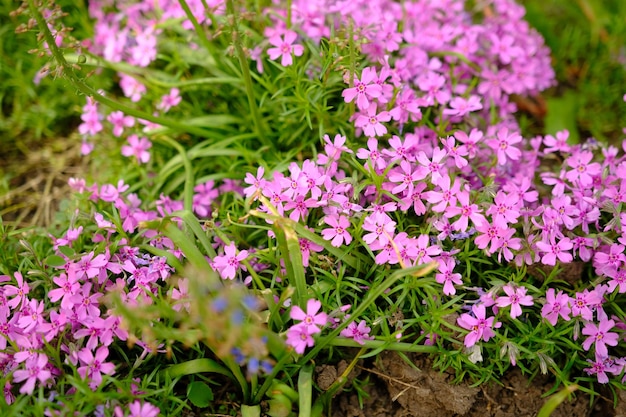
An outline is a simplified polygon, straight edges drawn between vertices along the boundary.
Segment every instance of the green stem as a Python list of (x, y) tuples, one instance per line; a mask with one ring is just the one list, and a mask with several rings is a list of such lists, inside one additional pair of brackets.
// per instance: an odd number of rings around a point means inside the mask
[(193, 14), (186, 1), (184, 0), (177, 0), (184, 11), (189, 21), (191, 22), (198, 37), (203, 46), (207, 51), (211, 55), (215, 58), (210, 41), (208, 39), (203, 31), (201, 26), (198, 21)]
[(184, 210), (191, 212), (193, 211), (193, 195), (194, 181), (193, 168), (184, 147), (174, 140), (165, 136), (156, 136), (152, 139), (154, 140), (162, 142), (174, 148), (181, 156), (185, 172), (184, 194), (183, 198), (184, 206)]
[(39, 27), (40, 32), (42, 33), (49, 49), (58, 65), (63, 68), (63, 73), (76, 89), (87, 96), (92, 97), (94, 100), (115, 110), (119, 110), (128, 115), (180, 131), (206, 138), (211, 137), (211, 132), (180, 122), (166, 118), (155, 116), (149, 113), (138, 110), (111, 99), (99, 93), (93, 88), (84, 82), (76, 73), (74, 69), (65, 59), (64, 55), (56, 45), (54, 38), (47, 26), (45, 19), (35, 4), (35, 0), (28, 0), (29, 8)]
[(231, 29), (232, 37), (245, 85), (250, 110), (255, 127), (260, 140), (267, 146), (273, 149), (273, 145), (266, 137), (264, 132), (263, 123), (256, 101), (253, 88), (252, 79), (249, 68), (249, 64), (242, 46), (240, 35), (238, 27), (239, 23), (233, 0), (226, 0), (227, 13), (232, 17), (232, 24)]

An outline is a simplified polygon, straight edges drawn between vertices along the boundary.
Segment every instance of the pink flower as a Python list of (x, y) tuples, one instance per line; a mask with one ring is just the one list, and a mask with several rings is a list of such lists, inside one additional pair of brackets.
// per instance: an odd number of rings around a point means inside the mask
[(24, 381), (27, 381), (20, 389), (19, 393), (30, 395), (33, 393), (36, 381), (43, 383), (52, 377), (51, 372), (46, 369), (48, 365), (48, 357), (44, 354), (40, 353), (25, 361), (26, 368), (25, 370), (19, 369), (13, 372), (13, 380), (17, 383)]
[(497, 138), (487, 140), (486, 144), (496, 151), (499, 165), (505, 165), (507, 158), (513, 160), (518, 160), (521, 156), (521, 151), (516, 147), (512, 145), (521, 142), (522, 138), (517, 132), (509, 133), (508, 128), (504, 127), (497, 132)]
[(364, 134), (369, 137), (381, 136), (387, 133), (387, 128), (380, 122), (388, 122), (391, 118), (388, 112), (384, 111), (377, 113), (377, 103), (371, 102), (367, 111), (367, 115), (360, 113), (356, 119), (355, 126), (363, 129)]
[(351, 322), (346, 328), (341, 331), (340, 335), (344, 337), (351, 338), (356, 342), (363, 345), (365, 340), (370, 340), (374, 338), (369, 335), (371, 329), (367, 326), (365, 321), (361, 320), (358, 325), (354, 322)]
[(236, 273), (240, 266), (240, 262), (244, 260), (248, 257), (248, 250), (243, 250), (238, 253), (235, 244), (231, 242), (229, 245), (225, 246), (224, 250), (225, 254), (222, 256), (216, 256), (213, 261), (213, 266), (220, 274), (223, 279), (234, 279)]
[(150, 152), (147, 150), (152, 147), (152, 143), (148, 139), (144, 137), (140, 138), (136, 135), (130, 135), (127, 139), (129, 145), (122, 146), (121, 152), (123, 156), (129, 157), (134, 156), (139, 163), (147, 163), (150, 159)]
[(128, 406), (130, 413), (127, 417), (157, 417), (160, 412), (159, 408), (147, 402), (142, 403), (138, 400), (136, 400)]
[(439, 273), (435, 277), (437, 282), (443, 285), (443, 293), (446, 295), (456, 295), (456, 289), (453, 285), (462, 285), (462, 278), (461, 274), (457, 273), (452, 273), (456, 262), (452, 259), (445, 260), (447, 261), (440, 260), (439, 265)]
[(593, 184), (593, 177), (599, 175), (601, 172), (601, 165), (598, 163), (591, 163), (594, 154), (590, 151), (582, 151), (574, 154), (565, 160), (565, 162), (572, 170), (566, 172), (565, 176), (567, 180), (573, 183), (579, 180), (581, 187), (587, 187)]
[(604, 318), (597, 325), (592, 322), (587, 322), (582, 331), (583, 335), (590, 336), (583, 342), (582, 346), (585, 350), (589, 350), (592, 344), (595, 344), (595, 350), (597, 355), (601, 357), (605, 357), (609, 354), (606, 345), (615, 346), (618, 344), (619, 338), (618, 334), (613, 332), (609, 332), (615, 325), (615, 321)]
[(25, 303), (27, 299), (26, 297), (30, 290), (27, 282), (24, 282), (22, 274), (16, 271), (14, 275), (18, 286), (10, 285), (6, 285), (3, 287), (4, 291), (4, 295), (8, 298), (13, 296), (13, 298), (6, 303), (10, 308), (15, 309), (21, 303)]
[(320, 327), (324, 327), (327, 323), (328, 318), (326, 313), (322, 312), (318, 313), (321, 307), (321, 302), (314, 299), (309, 299), (307, 302), (307, 309), (306, 313), (298, 306), (292, 306), (290, 313), (290, 317), (294, 320), (299, 320), (303, 322), (299, 324), (306, 326), (309, 333), (316, 333), (321, 331)]
[(466, 115), (471, 112), (479, 110), (483, 108), (479, 97), (475, 95), (471, 95), (468, 99), (461, 97), (456, 97), (452, 99), (449, 103), (451, 109), (444, 109), (443, 112), (444, 115), (457, 116), (461, 117)]
[(131, 116), (125, 116), (123, 112), (119, 111), (115, 111), (110, 113), (107, 117), (107, 121), (109, 121), (113, 126), (113, 135), (117, 137), (121, 136), (123, 132), (125, 127), (130, 127), (134, 126), (135, 122), (135, 118)]
[(172, 88), (169, 93), (163, 96), (160, 103), (157, 106), (157, 108), (162, 110), (167, 113), (171, 108), (177, 106), (181, 102), (182, 98), (179, 94), (180, 90), (177, 88)]
[(332, 228), (322, 230), (321, 234), (325, 240), (331, 240), (331, 246), (340, 247), (345, 242), (346, 246), (350, 244), (353, 238), (347, 230), (350, 225), (348, 218), (342, 215), (338, 218), (334, 216), (328, 216), (324, 217), (324, 222)]
[(350, 103), (356, 98), (357, 107), (361, 110), (371, 109), (369, 99), (380, 97), (382, 93), (382, 87), (376, 83), (377, 77), (376, 70), (372, 67), (368, 67), (363, 69), (360, 81), (357, 77), (354, 80), (354, 87), (345, 89), (342, 94), (346, 103)]
[(544, 253), (541, 259), (541, 262), (546, 265), (555, 265), (557, 259), (562, 262), (567, 263), (572, 261), (573, 257), (569, 251), (573, 248), (573, 244), (569, 238), (565, 237), (557, 243), (553, 238), (549, 244), (543, 241), (538, 241), (536, 244), (537, 248)]
[(613, 361), (606, 357), (599, 356), (596, 352), (595, 362), (588, 358), (587, 361), (591, 364), (591, 368), (585, 368), (584, 371), (589, 375), (596, 375), (599, 383), (605, 384), (609, 382), (609, 379), (606, 372), (613, 373), (619, 373), (619, 368)]
[(83, 349), (78, 352), (78, 358), (82, 365), (78, 369), (78, 373), (83, 379), (87, 379), (91, 388), (95, 389), (102, 383), (102, 374), (111, 375), (115, 372), (113, 363), (105, 362), (109, 354), (108, 348), (104, 346), (100, 346), (94, 355), (90, 349), (86, 348)]
[(304, 322), (295, 325), (289, 328), (287, 332), (287, 338), (286, 342), (288, 345), (293, 347), (297, 354), (301, 354), (305, 352), (306, 347), (312, 347), (314, 344), (314, 340), (311, 335), (320, 331), (316, 326), (306, 326)]
[(297, 33), (290, 30), (286, 30), (283, 37), (276, 35), (269, 38), (269, 43), (276, 47), (267, 49), (270, 59), (275, 60), (280, 56), (282, 56), (281, 61), (281, 66), (290, 66), (293, 62), (292, 53), (298, 57), (302, 55), (304, 51), (304, 46), (297, 44), (293, 44), (297, 37)]
[(560, 315), (564, 321), (569, 321), (570, 317), (569, 316), (571, 310), (569, 306), (569, 297), (560, 290), (555, 296), (554, 292), (554, 288), (549, 288), (546, 292), (546, 302), (541, 309), (541, 315), (546, 318), (551, 325), (555, 326)]
[(371, 232), (367, 234), (364, 234), (362, 238), (365, 243), (370, 244), (377, 241), (380, 246), (386, 245), (391, 237), (394, 233), (396, 223), (392, 221), (388, 215), (384, 214), (373, 214), (366, 217), (362, 226), (363, 230)]
[(494, 333), (493, 328), (499, 328), (501, 323), (494, 323), (495, 318), (493, 317), (486, 318), (486, 310), (484, 304), (474, 304), (472, 307), (472, 314), (466, 313), (462, 314), (457, 320), (459, 326), (470, 331), (466, 336), (464, 341), (465, 347), (471, 347), (481, 340), (487, 341), (496, 334)]
[(533, 305), (533, 297), (526, 294), (527, 288), (518, 286), (510, 283), (502, 287), (507, 296), (498, 297), (495, 304), (499, 307), (511, 306), (510, 317), (514, 319), (522, 314), (521, 305), (528, 306)]

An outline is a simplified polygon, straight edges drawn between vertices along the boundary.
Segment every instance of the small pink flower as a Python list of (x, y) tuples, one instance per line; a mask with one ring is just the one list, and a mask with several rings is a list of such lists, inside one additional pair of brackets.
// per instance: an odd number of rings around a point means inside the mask
[(240, 262), (244, 260), (248, 257), (248, 250), (243, 250), (238, 253), (235, 244), (231, 242), (230, 244), (226, 246), (224, 250), (225, 254), (222, 256), (216, 256), (213, 261), (213, 265), (219, 272), (223, 279), (234, 279), (235, 275), (240, 266)]
[(306, 347), (312, 347), (314, 344), (314, 340), (311, 335), (320, 331), (316, 326), (307, 326), (303, 323), (299, 323), (289, 328), (287, 332), (287, 338), (286, 342), (288, 345), (293, 347), (297, 354), (301, 354), (305, 352)]
[(139, 163), (147, 163), (150, 159), (150, 152), (147, 150), (152, 147), (152, 143), (148, 139), (144, 137), (140, 138), (136, 135), (130, 135), (127, 139), (129, 145), (123, 145), (121, 151), (122, 155), (128, 157), (135, 156), (135, 157)]
[(546, 292), (546, 302), (541, 309), (541, 315), (546, 318), (551, 325), (555, 326), (560, 315), (564, 321), (569, 321), (570, 317), (569, 316), (570, 312), (572, 311), (569, 306), (569, 296), (560, 291), (555, 296), (554, 288), (549, 288)]
[(327, 314), (323, 312), (318, 313), (321, 307), (321, 302), (314, 299), (309, 299), (307, 302), (307, 309), (306, 313), (298, 306), (292, 306), (290, 313), (290, 317), (294, 320), (299, 320), (303, 322), (299, 324), (306, 326), (308, 329), (309, 333), (316, 333), (320, 331), (320, 327), (324, 327), (327, 323)]
[(33, 393), (37, 380), (42, 383), (51, 378), (51, 372), (46, 369), (48, 364), (48, 359), (46, 355), (41, 353), (34, 356), (26, 361), (26, 370), (18, 369), (13, 374), (13, 379), (15, 383), (19, 382), (26, 381), (20, 389), (20, 393), (30, 395)]
[(334, 216), (326, 216), (323, 221), (332, 228), (322, 230), (322, 235), (325, 240), (331, 240), (331, 246), (340, 247), (345, 242), (346, 246), (350, 244), (353, 238), (347, 230), (350, 225), (350, 222), (347, 217), (341, 216), (338, 218)]
[(303, 46), (298, 44), (293, 44), (297, 37), (297, 32), (286, 30), (283, 37), (275, 35), (268, 40), (271, 45), (276, 46), (273, 48), (269, 48), (267, 51), (270, 59), (274, 60), (281, 56), (281, 66), (289, 66), (293, 64), (292, 51), (295, 56), (300, 56), (303, 54), (304, 50)]
[(465, 347), (471, 347), (481, 340), (487, 341), (496, 334), (492, 329), (500, 327), (501, 323), (494, 323), (495, 317), (486, 318), (486, 310), (484, 304), (474, 304), (472, 307), (472, 314), (466, 313), (462, 314), (457, 320), (459, 326), (470, 331), (466, 336), (464, 341)]
[(365, 340), (371, 340), (374, 338), (369, 335), (371, 328), (367, 326), (365, 321), (361, 320), (358, 325), (354, 322), (351, 322), (346, 328), (341, 331), (340, 335), (344, 337), (351, 338), (356, 342), (363, 345)]
[(356, 98), (357, 107), (361, 110), (365, 110), (370, 108), (370, 99), (379, 97), (382, 93), (382, 87), (376, 83), (377, 77), (376, 70), (372, 67), (368, 67), (363, 69), (360, 81), (357, 77), (354, 80), (354, 87), (345, 89), (342, 94), (346, 103), (350, 103)]
[(609, 320), (605, 318), (605, 319), (599, 321), (597, 325), (592, 322), (588, 322), (582, 330), (582, 334), (588, 336), (583, 343), (582, 346), (585, 350), (589, 350), (592, 344), (595, 344), (595, 350), (597, 355), (601, 357), (605, 357), (609, 354), (606, 345), (615, 346), (618, 344), (619, 338), (618, 334), (614, 332), (609, 332), (609, 330), (615, 327), (615, 320)]
[(510, 317), (514, 319), (522, 314), (521, 305), (528, 306), (533, 305), (533, 297), (526, 294), (527, 288), (518, 286), (510, 283), (502, 287), (507, 296), (498, 297), (495, 304), (499, 307), (511, 306)]

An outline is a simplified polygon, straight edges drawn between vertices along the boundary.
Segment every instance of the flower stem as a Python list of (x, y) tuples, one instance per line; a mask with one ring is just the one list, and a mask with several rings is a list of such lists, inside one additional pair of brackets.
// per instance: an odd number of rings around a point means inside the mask
[(231, 32), (236, 54), (238, 58), (243, 78), (251, 114), (259, 139), (266, 145), (273, 149), (273, 143), (267, 139), (258, 107), (255, 97), (253, 87), (248, 61), (244, 52), (240, 36), (239, 28), (238, 13), (235, 11), (234, 0), (226, 0), (227, 11), (231, 18)]

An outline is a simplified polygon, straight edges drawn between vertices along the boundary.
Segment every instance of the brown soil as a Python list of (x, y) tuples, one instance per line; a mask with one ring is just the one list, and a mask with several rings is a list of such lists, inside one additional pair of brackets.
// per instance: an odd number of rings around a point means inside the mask
[[(404, 417), (412, 416), (421, 417), (535, 417), (547, 399), (541, 396), (553, 387), (553, 382), (547, 377), (538, 376), (531, 381), (517, 369), (507, 372), (498, 384), (494, 383), (473, 387), (466, 383), (452, 384), (453, 375), (433, 369), (429, 356), (420, 355), (408, 356), (419, 370), (409, 365), (398, 355), (392, 352), (383, 352), (371, 366), (364, 365), (355, 369), (359, 379), (364, 381), (369, 375), (369, 383), (362, 387), (367, 395), (359, 405), (359, 397), (354, 390), (344, 392), (336, 397), (333, 402), (331, 416), (336, 417)], [(626, 393), (620, 393), (621, 398), (617, 408), (605, 398), (597, 398), (591, 407), (589, 395), (578, 392), (569, 401), (562, 402), (553, 413), (552, 417), (626, 417)], [(337, 373), (329, 370), (329, 366), (317, 368), (317, 382), (321, 389), (328, 385), (326, 379)]]

